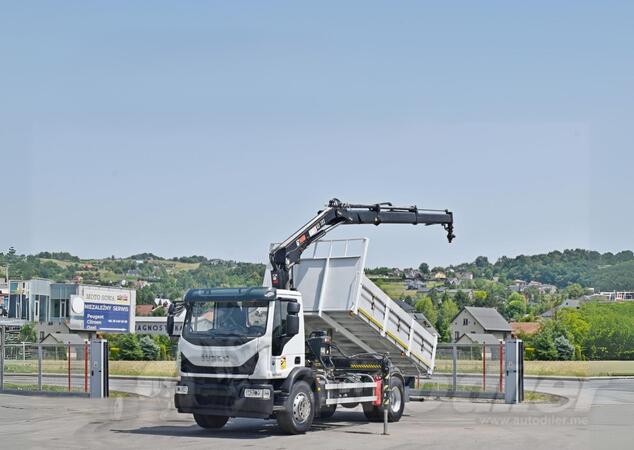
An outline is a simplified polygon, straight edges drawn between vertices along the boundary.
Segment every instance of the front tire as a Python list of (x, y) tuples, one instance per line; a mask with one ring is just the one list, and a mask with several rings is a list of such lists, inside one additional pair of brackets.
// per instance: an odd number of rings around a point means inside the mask
[[(390, 402), (388, 412), (388, 422), (398, 422), (403, 414), (405, 403), (404, 386), (402, 380), (398, 377), (392, 376), (390, 379)], [(383, 421), (384, 415), (384, 406), (375, 406), (372, 404), (363, 404), (363, 410), (366, 417), (370, 422), (379, 422)]]
[(285, 405), (285, 410), (278, 413), (277, 418), (278, 424), (283, 431), (289, 434), (302, 434), (309, 430), (312, 424), (314, 415), (314, 395), (309, 385), (304, 381), (299, 381), (293, 385), (291, 389)]
[(206, 415), (193, 413), (194, 419), (199, 426), (206, 429), (217, 429), (221, 428), (225, 425), (229, 418), (226, 416)]

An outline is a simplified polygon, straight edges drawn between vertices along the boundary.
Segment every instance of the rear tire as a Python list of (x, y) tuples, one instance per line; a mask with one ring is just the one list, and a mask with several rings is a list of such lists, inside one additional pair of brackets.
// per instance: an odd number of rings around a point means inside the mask
[(279, 426), (285, 432), (289, 434), (302, 434), (309, 430), (312, 424), (314, 415), (314, 395), (309, 385), (304, 381), (299, 381), (294, 384), (291, 389), (285, 404), (285, 410), (278, 413), (276, 418)]
[[(403, 414), (405, 404), (404, 399), (405, 399), (403, 381), (398, 377), (391, 376), (390, 379), (390, 386), (391, 390), (390, 403), (388, 411), (388, 422), (398, 422)], [(367, 419), (372, 422), (382, 422), (384, 418), (384, 407), (365, 403), (367, 404), (363, 404), (363, 410)]]
[(229, 418), (230, 417), (225, 416), (207, 415), (194, 413), (193, 415), (196, 422), (200, 427), (207, 429), (217, 429), (221, 428), (225, 425)]
[(327, 419), (332, 417), (336, 411), (337, 405), (331, 405), (329, 406), (325, 406), (321, 408), (320, 409), (320, 413), (319, 415), (320, 419)]

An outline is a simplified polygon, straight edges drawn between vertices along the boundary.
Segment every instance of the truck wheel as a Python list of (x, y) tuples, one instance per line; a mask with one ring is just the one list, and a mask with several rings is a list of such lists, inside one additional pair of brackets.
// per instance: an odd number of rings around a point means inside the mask
[(309, 430), (312, 424), (314, 413), (314, 396), (309, 385), (304, 381), (299, 381), (293, 385), (285, 404), (285, 410), (278, 413), (276, 418), (279, 426), (285, 432), (289, 434), (302, 434)]
[(330, 406), (325, 406), (321, 408), (320, 407), (320, 412), (319, 417), (322, 419), (326, 419), (331, 418), (334, 414), (336, 410), (337, 405), (328, 405)]
[(196, 422), (200, 427), (207, 429), (218, 429), (223, 427), (226, 423), (229, 417), (225, 416), (207, 415), (194, 413), (193, 415)]
[[(401, 379), (397, 377), (390, 377), (390, 402), (388, 412), (388, 422), (398, 422), (403, 414), (405, 403), (404, 387)], [(363, 404), (363, 410), (367, 419), (372, 422), (378, 422), (383, 421), (384, 411), (383, 406), (375, 406), (371, 403)]]

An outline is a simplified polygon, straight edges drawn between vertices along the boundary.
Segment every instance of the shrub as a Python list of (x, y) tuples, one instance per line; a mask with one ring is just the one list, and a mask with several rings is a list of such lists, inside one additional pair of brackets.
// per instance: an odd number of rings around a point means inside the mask
[(139, 340), (139, 345), (143, 355), (143, 360), (158, 360), (160, 352), (160, 347), (154, 341), (150, 336), (146, 335)]

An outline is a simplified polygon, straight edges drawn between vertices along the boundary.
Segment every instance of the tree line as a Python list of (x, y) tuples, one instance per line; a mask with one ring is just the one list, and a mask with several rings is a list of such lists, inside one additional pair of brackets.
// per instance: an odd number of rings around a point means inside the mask
[(606, 304), (591, 302), (582, 305), (579, 309), (571, 308), (562, 308), (558, 311), (553, 319), (545, 321), (538, 333), (532, 336), (519, 336), (525, 341), (526, 355), (527, 359), (553, 360), (634, 360), (634, 302), (628, 302), (612, 304)]

